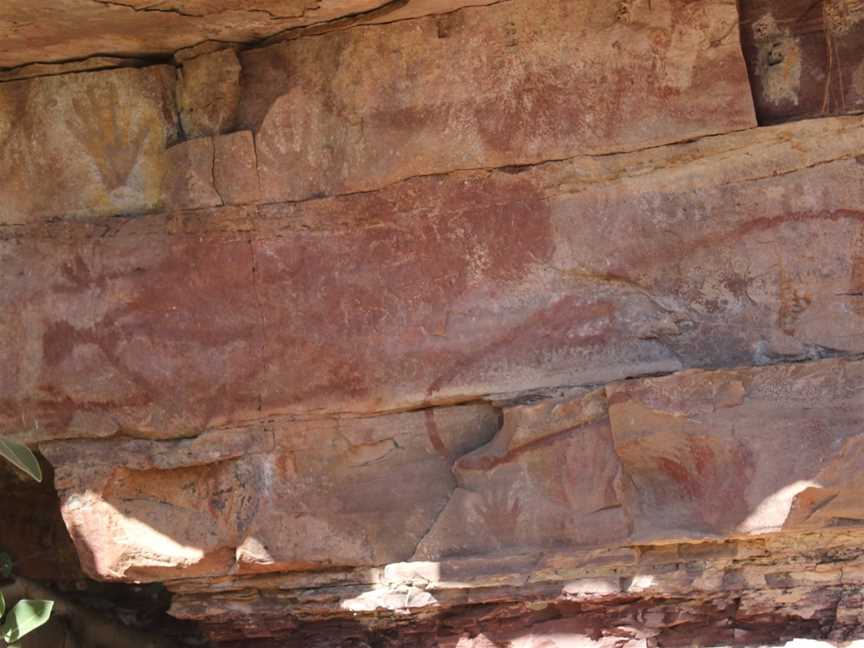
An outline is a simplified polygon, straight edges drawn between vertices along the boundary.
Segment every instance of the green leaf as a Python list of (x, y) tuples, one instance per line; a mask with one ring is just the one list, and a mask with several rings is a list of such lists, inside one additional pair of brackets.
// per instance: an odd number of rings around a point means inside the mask
[(2, 619), (2, 617), (5, 612), (5, 599), (2, 593), (0, 593), (0, 619)]
[(0, 579), (6, 579), (11, 577), (13, 570), (13, 562), (11, 557), (6, 553), (0, 553)]
[(0, 455), (6, 459), (11, 463), (26, 473), (38, 482), (42, 482), (42, 473), (41, 468), (34, 454), (24, 445), (0, 437)]
[(53, 601), (31, 600), (21, 600), (9, 612), (5, 621), (0, 628), (0, 636), (6, 643), (12, 643), (36, 629), (48, 621), (53, 607)]

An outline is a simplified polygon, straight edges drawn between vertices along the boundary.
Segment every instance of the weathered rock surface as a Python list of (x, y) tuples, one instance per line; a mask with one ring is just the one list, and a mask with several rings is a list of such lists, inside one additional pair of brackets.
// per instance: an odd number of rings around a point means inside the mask
[[(733, 615), (808, 618), (821, 633), (829, 621), (835, 637), (847, 636), (836, 605), (864, 578), (860, 541), (864, 519), (860, 468), (864, 458), (864, 361), (829, 360), (749, 369), (680, 372), (667, 377), (621, 382), (586, 394), (570, 393), (535, 404), (505, 406), (501, 424), (490, 406), (446, 408), (374, 418), (272, 423), (256, 429), (215, 431), (184, 441), (103, 440), (55, 442), (42, 447), (56, 468), (65, 519), (89, 573), (108, 579), (188, 579), (201, 575), (220, 579), (178, 584), (177, 615), (214, 622), (217, 635), (229, 637), (255, 618), (267, 618), (288, 607), (290, 624), (357, 613), (370, 631), (377, 612), (397, 615), (374, 623), (395, 627), (399, 611), (512, 602), (520, 586), (528, 589), (515, 599), (621, 605), (622, 622), (643, 597), (696, 596), (699, 601), (641, 626), (633, 641), (681, 624), (688, 606), (731, 606), (731, 592), (747, 591)], [(598, 621), (588, 614), (566, 632), (593, 635)], [(782, 556), (819, 565), (792, 573)], [(737, 633), (734, 621), (716, 626), (717, 637)], [(830, 563), (812, 554), (832, 551), (840, 557)], [(763, 562), (767, 544), (778, 547), (771, 562)], [(249, 574), (274, 573), (260, 581)]]
[(453, 468), (458, 485), (445, 509), (418, 547), (415, 556), (418, 560), (436, 560), (449, 555), (493, 553), (502, 549), (568, 545), (598, 545), (618, 541), (629, 535), (630, 522), (616, 493), (616, 483), (620, 470), (609, 425), (605, 394), (600, 390), (585, 395), (547, 401), (537, 405), (506, 408), (503, 414), (503, 426), (492, 442), (458, 460)]
[[(335, 573), (315, 584), (288, 576), (281, 580), (250, 579), (238, 584), (207, 583), (218, 595), (204, 598), (177, 585), (173, 614), (210, 620), (212, 636), (232, 646), (320, 646), (349, 648), (365, 640), (369, 645), (447, 648), (532, 648), (684, 646), (771, 646), (802, 638), (829, 640), (833, 642), (788, 644), (823, 648), (860, 637), (860, 592), (862, 576), (861, 533), (842, 531), (791, 538), (781, 535), (734, 541), (638, 547), (627, 551), (524, 554), (519, 557), (392, 566), (370, 577), (346, 572)], [(280, 625), (286, 637), (272, 642), (262, 636), (274, 625)], [(378, 601), (375, 613), (358, 611), (357, 600)], [(258, 634), (260, 641), (229, 642)], [(555, 570), (531, 571), (534, 566), (554, 565)], [(294, 612), (290, 618), (283, 613), (289, 605)]]
[(353, 13), (374, 10), (389, 3), (385, 0), (176, 0), (157, 3), (146, 0), (7, 0), (0, 9), (0, 27), (5, 38), (0, 53), (0, 67), (12, 67), (28, 63), (79, 59), (107, 52), (130, 55), (172, 54), (177, 50), (208, 40), (248, 42), (257, 40), (291, 28), (334, 19)]
[(18, 368), (0, 383), (3, 430), (32, 430), (30, 440), (121, 432), (154, 437), (188, 436), (206, 428), (278, 414), (369, 413), (473, 399), (497, 393), (606, 382), (629, 376), (700, 366), (735, 366), (864, 350), (861, 304), (862, 166), (856, 159), (864, 142), (860, 117), (763, 129), (626, 155), (582, 158), (523, 170), (463, 173), (407, 181), (381, 191), (355, 196), (254, 208), (234, 207), (93, 224), (64, 224), (4, 229), (1, 254), (7, 274), (0, 325), (3, 335), (20, 343), (2, 348), (4, 366)]
[(382, 418), (330, 420), (300, 423), (274, 421), (251, 428), (214, 431), (190, 440), (160, 442), (128, 439), (60, 442), (46, 447), (57, 470), (55, 484), (67, 497), (63, 513), (87, 572), (104, 579), (173, 579), (179, 576), (220, 575), (383, 564), (408, 560), (449, 497), (454, 486), (450, 466), (456, 458), (491, 439), (498, 427), (498, 416), (492, 407), (481, 405), (402, 414)]
[(738, 39), (736, 6), (734, 1), (601, 3), (584, 0), (541, 0), (533, 2), (505, 2), (428, 18), (358, 28), (319, 37), (298, 39), (241, 53), (243, 84), (239, 124), (255, 131), (263, 196), (270, 202), (373, 189), (407, 177), (467, 169), (539, 162), (582, 154), (625, 151), (753, 126), (754, 113)]
[(748, 0), (741, 3), (742, 39), (753, 81), (755, 104), (762, 123), (772, 123), (792, 118), (861, 112), (864, 108), (864, 5), (853, 0)]
[(109, 53), (130, 57), (170, 56), (179, 50), (194, 48), (204, 42), (253, 43), (302, 28), (313, 30), (343, 28), (358, 23), (376, 23), (403, 20), (425, 15), (446, 13), (461, 7), (492, 4), (498, 0), (324, 0), (172, 0), (154, 3), (148, 0), (6, 0), (0, 8), (0, 32), (4, 37), (0, 50), (0, 68), (10, 68), (38, 62), (57, 62), (83, 59)]
[[(355, 646), (359, 640), (383, 646), (460, 647), (478, 648), (531, 646), (550, 648), (577, 646), (755, 646), (778, 645), (795, 638), (831, 639), (839, 644), (860, 634), (859, 606), (861, 574), (861, 533), (843, 531), (789, 539), (784, 536), (762, 537), (749, 540), (642, 547), (627, 551), (530, 554), (506, 558), (391, 566), (370, 578), (345, 572), (335, 573), (315, 584), (290, 577), (277, 580), (248, 579), (241, 583), (207, 583), (219, 596), (200, 597), (178, 584), (173, 613), (194, 618), (209, 618), (213, 637), (223, 640), (255, 635), (267, 624), (281, 623), (287, 638), (243, 644), (255, 646)], [(374, 614), (357, 611), (357, 600), (376, 600), (381, 604)], [(556, 564), (558, 569), (525, 576), (535, 564)], [(295, 612), (289, 619), (280, 614), (289, 604)]]
[[(87, 575), (116, 583), (167, 582), (174, 594), (172, 615), (201, 624), (213, 640), (228, 646), (534, 648), (781, 644), (795, 637), (840, 642), (864, 637), (864, 301), (864, 118), (848, 116), (757, 128), (755, 123), (858, 110), (854, 60), (860, 44), (857, 3), (742, 2), (742, 21), (734, 0), (399, 0), (94, 2), (28, 3), (0, 7), (1, 56), (31, 64), (0, 75), (0, 434), (39, 446), (53, 466), (63, 519)], [(0, 530), (0, 549), (32, 545), (36, 528), (57, 535), (58, 518), (30, 525), (31, 512), (20, 508)], [(64, 63), (32, 63), (36, 45), (48, 60), (97, 52), (101, 56)], [(66, 542), (57, 578), (78, 578)], [(53, 493), (28, 494), (14, 487), (29, 504), (54, 503)]]
[(181, 124), (184, 134), (188, 137), (197, 137), (217, 135), (233, 130), (240, 98), (240, 66), (236, 53), (233, 49), (223, 49), (216, 52), (196, 57), (184, 62), (181, 67), (178, 94), (178, 104)]
[(721, 537), (738, 533), (754, 534), (794, 529), (859, 524), (864, 518), (864, 502), (860, 481), (862, 396), (863, 364), (827, 362), (713, 372), (684, 372), (671, 377), (632, 382), (608, 387), (610, 420), (616, 454), (622, 465), (621, 497), (632, 517), (634, 537), (644, 541), (677, 538)]
[(130, 68), (0, 83), (0, 224), (20, 224), (49, 219), (106, 216), (149, 211), (159, 206), (163, 176), (162, 155), (166, 147), (177, 138), (178, 128), (174, 98), (175, 72), (170, 66), (155, 66), (141, 69)]

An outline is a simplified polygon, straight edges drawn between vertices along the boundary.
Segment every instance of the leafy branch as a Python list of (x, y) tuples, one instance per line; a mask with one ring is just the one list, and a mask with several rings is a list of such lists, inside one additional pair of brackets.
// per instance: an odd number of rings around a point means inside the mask
[[(54, 603), (50, 600), (44, 600), (21, 598), (7, 613), (5, 595), (0, 591), (0, 640), (12, 648), (23, 637), (46, 623), (50, 618)], [(42, 471), (37, 458), (26, 446), (0, 437), (0, 456), (38, 482), (42, 481)], [(11, 560), (0, 560), (0, 577), (8, 579), (11, 575)]]

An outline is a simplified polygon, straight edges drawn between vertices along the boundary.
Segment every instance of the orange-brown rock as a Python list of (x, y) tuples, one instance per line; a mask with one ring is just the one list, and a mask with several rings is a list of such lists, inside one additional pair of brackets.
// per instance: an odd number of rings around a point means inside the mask
[(337, 19), (349, 14), (374, 10), (388, 4), (386, 0), (175, 0), (155, 4), (147, 0), (7, 0), (0, 9), (0, 18), (4, 39), (0, 52), (0, 67), (12, 67), (39, 61), (44, 62), (86, 58), (93, 55), (111, 52), (127, 55), (171, 55), (177, 50), (209, 40), (236, 42), (251, 42), (291, 28)]
[(223, 49), (212, 53), (195, 57), (184, 62), (181, 67), (178, 94), (178, 104), (181, 126), (186, 137), (197, 137), (217, 135), (233, 130), (235, 124), (240, 95), (240, 78), (241, 68), (234, 49)]
[[(79, 579), (72, 544), (86, 573), (111, 588), (142, 587), (177, 619), (199, 624), (215, 645), (251, 648), (523, 648), (781, 645), (794, 638), (840, 643), (864, 637), (864, 121), (856, 109), (860, 11), (855, 2), (779, 0), (156, 0), (11, 0), (0, 8), (0, 65), (27, 64), (0, 72), (0, 433), (41, 449), (58, 496), (0, 478), (24, 504), (2, 518), (0, 548), (20, 556), (44, 529), (62, 552), (43, 565), (22, 564), (31, 576)], [(763, 127), (759, 123), (837, 113), (849, 115)]]
[(2, 348), (3, 365), (16, 368), (0, 384), (2, 430), (32, 432), (31, 439), (100, 434), (102, 428), (156, 437), (188, 436), (210, 427), (278, 414), (307, 415), (326, 412), (380, 412), (562, 385), (597, 384), (628, 376), (700, 366), (732, 366), (864, 351), (859, 275), (864, 167), (856, 159), (864, 134), (859, 117), (762, 129), (625, 155), (581, 158), (522, 170), (466, 173), (410, 180), (377, 192), (294, 204), (228, 208), (92, 224), (66, 224), (4, 230), (2, 260), (10, 278), (4, 289), (0, 331), (19, 343)]
[(615, 489), (620, 470), (608, 418), (605, 393), (600, 389), (581, 397), (572, 395), (531, 406), (505, 408), (502, 428), (490, 443), (460, 458), (453, 467), (458, 485), (447, 506), (417, 548), (415, 560), (436, 560), (449, 555), (480, 554), (523, 547), (553, 547), (563, 545), (597, 545), (618, 542), (630, 534), (630, 522)]
[(609, 386), (609, 414), (615, 449), (624, 475), (621, 497), (632, 516), (634, 536), (640, 540), (715, 537), (861, 524), (864, 520), (864, 504), (859, 467), (863, 458), (860, 416), (864, 413), (863, 393), (864, 367), (860, 362), (845, 363), (825, 362), (712, 372), (692, 371), (666, 377)]
[(175, 72), (170, 66), (155, 66), (141, 69), (132, 68), (39, 78), (0, 84), (0, 224), (17, 224), (61, 218), (82, 218), (146, 212), (159, 207), (164, 170), (162, 163), (163, 150), (178, 137), (178, 125), (174, 100)]
[[(399, 615), (445, 610), (456, 619), (470, 605), (495, 604), (551, 613), (509, 631), (475, 618), (474, 632), (486, 627), (514, 647), (556, 628), (567, 637), (597, 637), (599, 619), (574, 613), (600, 605), (625, 617), (652, 599), (679, 598), (682, 609), (642, 620), (627, 639), (688, 635), (710, 625), (718, 638), (754, 640), (767, 626), (798, 618), (787, 630), (801, 636), (846, 637), (858, 627), (851, 597), (864, 581), (864, 500), (860, 497), (864, 404), (864, 361), (827, 360), (749, 369), (680, 372), (667, 377), (619, 382), (600, 390), (562, 394), (535, 404), (503, 405), (503, 424), (491, 406), (445, 408), (380, 417), (297, 422), (275, 421), (255, 428), (215, 430), (191, 440), (157, 441), (127, 439), (54, 442), (42, 446), (56, 469), (64, 516), (88, 571), (105, 579), (170, 579), (180, 595), (173, 613), (213, 623), (214, 635), (226, 640), (251, 623), (261, 637), (329, 619), (351, 619), (367, 632), (397, 627)], [(437, 623), (412, 630), (444, 641), (447, 630)], [(286, 626), (271, 627), (265, 620), (283, 610)], [(714, 606), (715, 612), (693, 615), (701, 605)]]
[(609, 153), (649, 147), (708, 134), (747, 128), (756, 123), (736, 28), (737, 13), (734, 1), (597, 3), (586, 0), (539, 0), (470, 8), (445, 15), (358, 28), (242, 52), (243, 84), (239, 124), (255, 131), (263, 196), (269, 202), (373, 189), (407, 177), (467, 169), (532, 163), (590, 153)]
[(277, 421), (241, 429), (214, 430), (191, 440), (155, 441), (128, 439), (59, 442), (45, 447), (57, 470), (55, 484), (64, 495), (64, 516), (87, 572), (102, 579), (151, 580), (252, 573), (350, 566), (374, 566), (408, 560), (455, 487), (450, 467), (458, 457), (488, 441), (497, 430), (498, 418), (493, 408), (480, 405), (365, 419), (340, 419), (301, 423)]

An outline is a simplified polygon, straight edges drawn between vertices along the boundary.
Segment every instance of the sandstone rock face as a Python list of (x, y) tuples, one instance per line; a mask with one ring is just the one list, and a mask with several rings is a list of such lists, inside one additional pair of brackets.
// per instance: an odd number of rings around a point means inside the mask
[(267, 201), (296, 200), (318, 195), (373, 189), (403, 178), (462, 169), (530, 163), (588, 153), (606, 153), (642, 148), (712, 133), (747, 128), (755, 123), (736, 29), (737, 11), (733, 1), (687, 3), (679, 0), (656, 4), (542, 0), (535, 2), (506, 2), (435, 17), (338, 32), (329, 36), (299, 39), (242, 53), (244, 95), (241, 103), (240, 124), (255, 129), (263, 194)]
[[(315, 565), (372, 566), (414, 558), (424, 560), (550, 547), (700, 540), (864, 524), (864, 502), (860, 497), (864, 363), (835, 360), (751, 369), (680, 372), (669, 377), (610, 384), (603, 390), (503, 408), (503, 426), (490, 406), (445, 408), (366, 419), (331, 419), (209, 432), (191, 441), (104, 440), (58, 442), (42, 445), (57, 472), (55, 483), (65, 495), (64, 514), (82, 553), (100, 548), (84, 565), (102, 578), (153, 578), (183, 567), (186, 575), (242, 574), (249, 571), (287, 571)], [(159, 533), (127, 532), (93, 542), (104, 526), (142, 525)], [(191, 546), (196, 559), (185, 556)]]
[(124, 58), (166, 56), (195, 47), (206, 41), (229, 43), (256, 43), (263, 39), (300, 29), (342, 28), (356, 23), (381, 23), (450, 12), (462, 7), (493, 4), (496, 0), (316, 0), (172, 0), (155, 4), (147, 0), (7, 0), (0, 9), (0, 27), (4, 36), (0, 49), (0, 68), (12, 68), (29, 64), (71, 61), (99, 56), (104, 53), (116, 53)]
[[(462, 173), (407, 181), (378, 192), (292, 204), (222, 208), (92, 224), (63, 224), (5, 232), (2, 257), (11, 277), (3, 293), (2, 330), (21, 344), (3, 349), (4, 364), (21, 368), (2, 383), (4, 429), (33, 429), (31, 440), (69, 436), (74, 429), (108, 430), (166, 438), (276, 414), (371, 413), (565, 385), (600, 384), (628, 376), (702, 366), (735, 366), (864, 351), (860, 291), (862, 166), (856, 159), (864, 134), (859, 117), (770, 128), (621, 156), (584, 157), (525, 170)], [(184, 161), (199, 195), (216, 204), (220, 193), (205, 187), (215, 147), (197, 139), (180, 146), (203, 150), (194, 164)]]
[[(21, 67), (0, 76), (0, 434), (37, 446), (52, 465), (63, 521), (88, 576), (121, 583), (166, 583), (173, 593), (172, 615), (199, 623), (215, 644), (230, 646), (505, 648), (588, 646), (782, 645), (795, 637), (841, 642), (864, 637), (864, 301), (864, 118), (855, 114), (758, 127), (756, 123), (857, 111), (854, 63), (859, 6), (826, 0), (819, 9), (762, 0), (716, 0), (588, 0), (207, 1), (62, 3), (54, 8), (74, 29), (58, 39), (56, 18), (23, 24), (45, 7), (15, 1), (0, 10), (0, 28)], [(38, 64), (22, 42), (44, 45), (46, 61), (98, 48), (99, 58)], [(16, 548), (33, 541), (24, 509), (13, 517)], [(826, 39), (829, 57), (819, 60), (811, 27)]]
[(106, 0), (9, 0), (0, 9), (0, 19), (5, 39), (0, 55), (0, 67), (12, 67), (37, 61), (57, 61), (81, 58), (100, 53), (116, 52), (128, 55), (161, 53), (168, 54), (208, 39), (239, 42), (256, 40), (290, 28), (334, 19), (352, 13), (373, 10), (387, 4), (385, 0), (186, 0), (174, 0), (156, 5), (145, 0), (110, 1)]
[(144, 69), (122, 69), (77, 75), (48, 77), (0, 84), (0, 207), (0, 223), (19, 224), (62, 217), (107, 216), (148, 211), (158, 207), (163, 174), (162, 153), (168, 144), (177, 138), (177, 120), (174, 105), (174, 70), (166, 66), (155, 66)]
[(224, 49), (213, 53), (196, 57), (183, 63), (182, 67), (178, 100), (181, 124), (185, 135), (189, 137), (199, 137), (219, 134), (233, 130), (240, 95), (239, 80), (241, 68), (233, 49)]
[[(78, 546), (85, 570), (104, 579), (152, 580), (171, 577), (180, 568), (185, 577), (287, 571), (338, 566), (374, 566), (407, 560), (453, 491), (452, 461), (492, 438), (498, 427), (498, 416), (492, 407), (479, 405), (364, 419), (329, 420), (305, 423), (277, 422), (252, 428), (211, 431), (193, 440), (171, 441), (118, 440), (60, 442), (45, 447), (53, 464), (59, 467), (54, 484), (69, 496), (65, 506), (67, 525)], [(115, 530), (106, 537), (106, 526)]]

